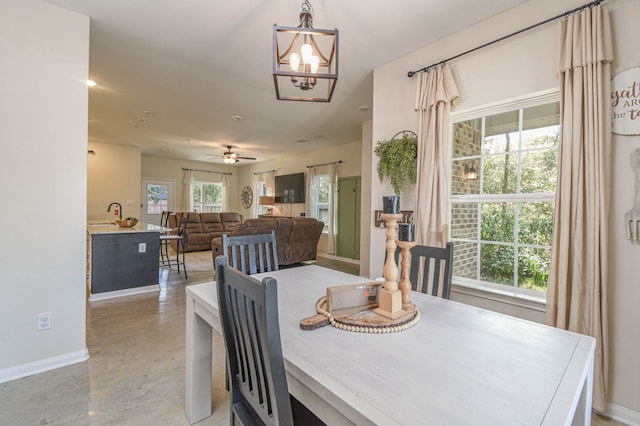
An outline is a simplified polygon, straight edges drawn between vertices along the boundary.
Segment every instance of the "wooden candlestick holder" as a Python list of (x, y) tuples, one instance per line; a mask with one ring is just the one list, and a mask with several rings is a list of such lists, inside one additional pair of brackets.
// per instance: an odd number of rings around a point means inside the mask
[(406, 313), (402, 308), (402, 294), (399, 289), (397, 280), (398, 276), (398, 269), (395, 258), (397, 232), (398, 222), (403, 216), (402, 214), (382, 213), (381, 216), (385, 221), (386, 230), (386, 243), (387, 257), (384, 268), (383, 273), (385, 279), (384, 288), (380, 290), (379, 299), (379, 307), (375, 309), (376, 313), (387, 318), (394, 319)]
[(402, 248), (401, 253), (401, 264), (402, 266), (401, 279), (398, 286), (402, 295), (402, 302), (403, 306), (408, 305), (410, 302), (411, 284), (409, 279), (410, 265), (411, 254), (410, 249), (416, 245), (417, 243), (413, 241), (397, 241), (397, 245)]

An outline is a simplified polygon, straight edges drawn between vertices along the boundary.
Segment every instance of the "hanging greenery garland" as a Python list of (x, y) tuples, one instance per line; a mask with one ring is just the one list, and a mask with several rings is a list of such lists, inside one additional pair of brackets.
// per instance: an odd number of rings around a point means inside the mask
[(391, 185), (396, 195), (400, 195), (404, 190), (406, 186), (407, 180), (411, 183), (416, 183), (417, 165), (417, 136), (414, 132), (405, 130), (398, 133), (391, 139), (377, 142), (374, 152), (379, 158), (377, 170), (381, 184), (386, 176), (389, 180)]

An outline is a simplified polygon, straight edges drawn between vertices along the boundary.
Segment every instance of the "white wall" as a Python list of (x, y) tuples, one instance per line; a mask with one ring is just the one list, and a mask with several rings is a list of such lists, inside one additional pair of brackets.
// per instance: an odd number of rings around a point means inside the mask
[[(86, 198), (88, 96), (86, 82), (88, 74), (89, 24), (88, 18), (36, 0), (3, 0), (0, 4), (0, 128), (2, 151), (0, 158), (0, 198), (5, 208), (0, 209), (0, 221), (5, 224), (0, 252), (3, 276), (0, 304), (0, 382), (84, 360), (88, 357), (85, 338)], [(52, 329), (36, 332), (37, 313), (52, 312)]]
[[(640, 323), (640, 261), (640, 245), (628, 242), (624, 236), (623, 215), (633, 206), (634, 180), (629, 161), (629, 153), (640, 146), (640, 136), (613, 136), (613, 186), (611, 210), (609, 301), (611, 347), (610, 413), (628, 423), (640, 424), (640, 340), (637, 330)], [(419, 69), (584, 4), (585, 0), (535, 0), (492, 18), (374, 70), (373, 144), (380, 140), (387, 139), (402, 129), (417, 130), (417, 116), (413, 109), (417, 78), (410, 79), (406, 77), (408, 71)], [(548, 89), (558, 87), (556, 65), (557, 24), (551, 23), (452, 61), (451, 65), (462, 98), (454, 110), (459, 111)], [(640, 36), (637, 18), (640, 14), (640, 3), (636, 0), (608, 0), (607, 4), (612, 14), (615, 54), (614, 75), (628, 68), (640, 66), (640, 52), (635, 42)], [(543, 320), (542, 312), (506, 305), (498, 301), (483, 301), (468, 295), (453, 295), (471, 303), (530, 319)], [(370, 277), (381, 274), (384, 253), (384, 231), (371, 228), (370, 264)], [(392, 193), (389, 184), (376, 185), (375, 172), (377, 157), (373, 156), (371, 163), (374, 184), (371, 191), (371, 207), (379, 206), (381, 197)], [(413, 209), (413, 198), (409, 195), (401, 197), (402, 209)]]
[(97, 220), (114, 219), (114, 210), (107, 212), (107, 207), (113, 202), (121, 203), (123, 219), (130, 216), (139, 218), (140, 214), (141, 194), (140, 196), (141, 186), (140, 180), (141, 172), (141, 153), (138, 147), (89, 142), (88, 149), (93, 151), (95, 155), (88, 155), (88, 161), (87, 220)]

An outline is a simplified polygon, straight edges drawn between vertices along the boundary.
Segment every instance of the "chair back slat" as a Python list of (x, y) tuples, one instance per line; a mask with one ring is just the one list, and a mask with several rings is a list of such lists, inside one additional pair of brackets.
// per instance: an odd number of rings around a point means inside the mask
[(222, 253), (226, 254), (232, 267), (250, 275), (263, 272), (270, 272), (279, 269), (277, 253), (275, 230), (268, 234), (233, 236), (226, 234), (222, 234)]
[(277, 283), (275, 279), (267, 277), (259, 281), (229, 265), (226, 256), (217, 256), (216, 261), (218, 296), (220, 316), (227, 353), (231, 404), (231, 413), (230, 424), (294, 425), (282, 354), (277, 303)]
[[(453, 254), (453, 243), (448, 242), (444, 248), (418, 245), (411, 248), (411, 257), (409, 277), (411, 284), (412, 290), (448, 299), (450, 298), (452, 276)], [(400, 256), (401, 250), (399, 246), (394, 254), (401, 273), (401, 267)]]

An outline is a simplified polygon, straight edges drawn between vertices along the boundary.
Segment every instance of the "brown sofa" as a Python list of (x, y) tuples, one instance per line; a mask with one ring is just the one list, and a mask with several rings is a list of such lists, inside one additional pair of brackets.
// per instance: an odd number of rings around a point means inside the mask
[[(211, 249), (211, 242), (215, 237), (219, 237), (225, 232), (229, 233), (234, 231), (232, 230), (243, 221), (243, 216), (235, 212), (207, 213), (197, 213), (189, 212), (189, 219), (187, 225), (187, 239), (186, 252), (206, 250)], [(175, 232), (178, 226), (178, 217), (183, 213), (179, 212), (169, 216), (169, 227)], [(172, 248), (177, 251), (177, 241), (171, 241)]]
[[(318, 241), (322, 233), (324, 223), (313, 218), (280, 218), (276, 219), (264, 218), (248, 219), (236, 227), (229, 235), (252, 235), (269, 233), (273, 230), (276, 231), (276, 242), (279, 266), (288, 265), (316, 259)], [(211, 242), (212, 255), (215, 263), (215, 258), (222, 253), (222, 237), (215, 237)]]

